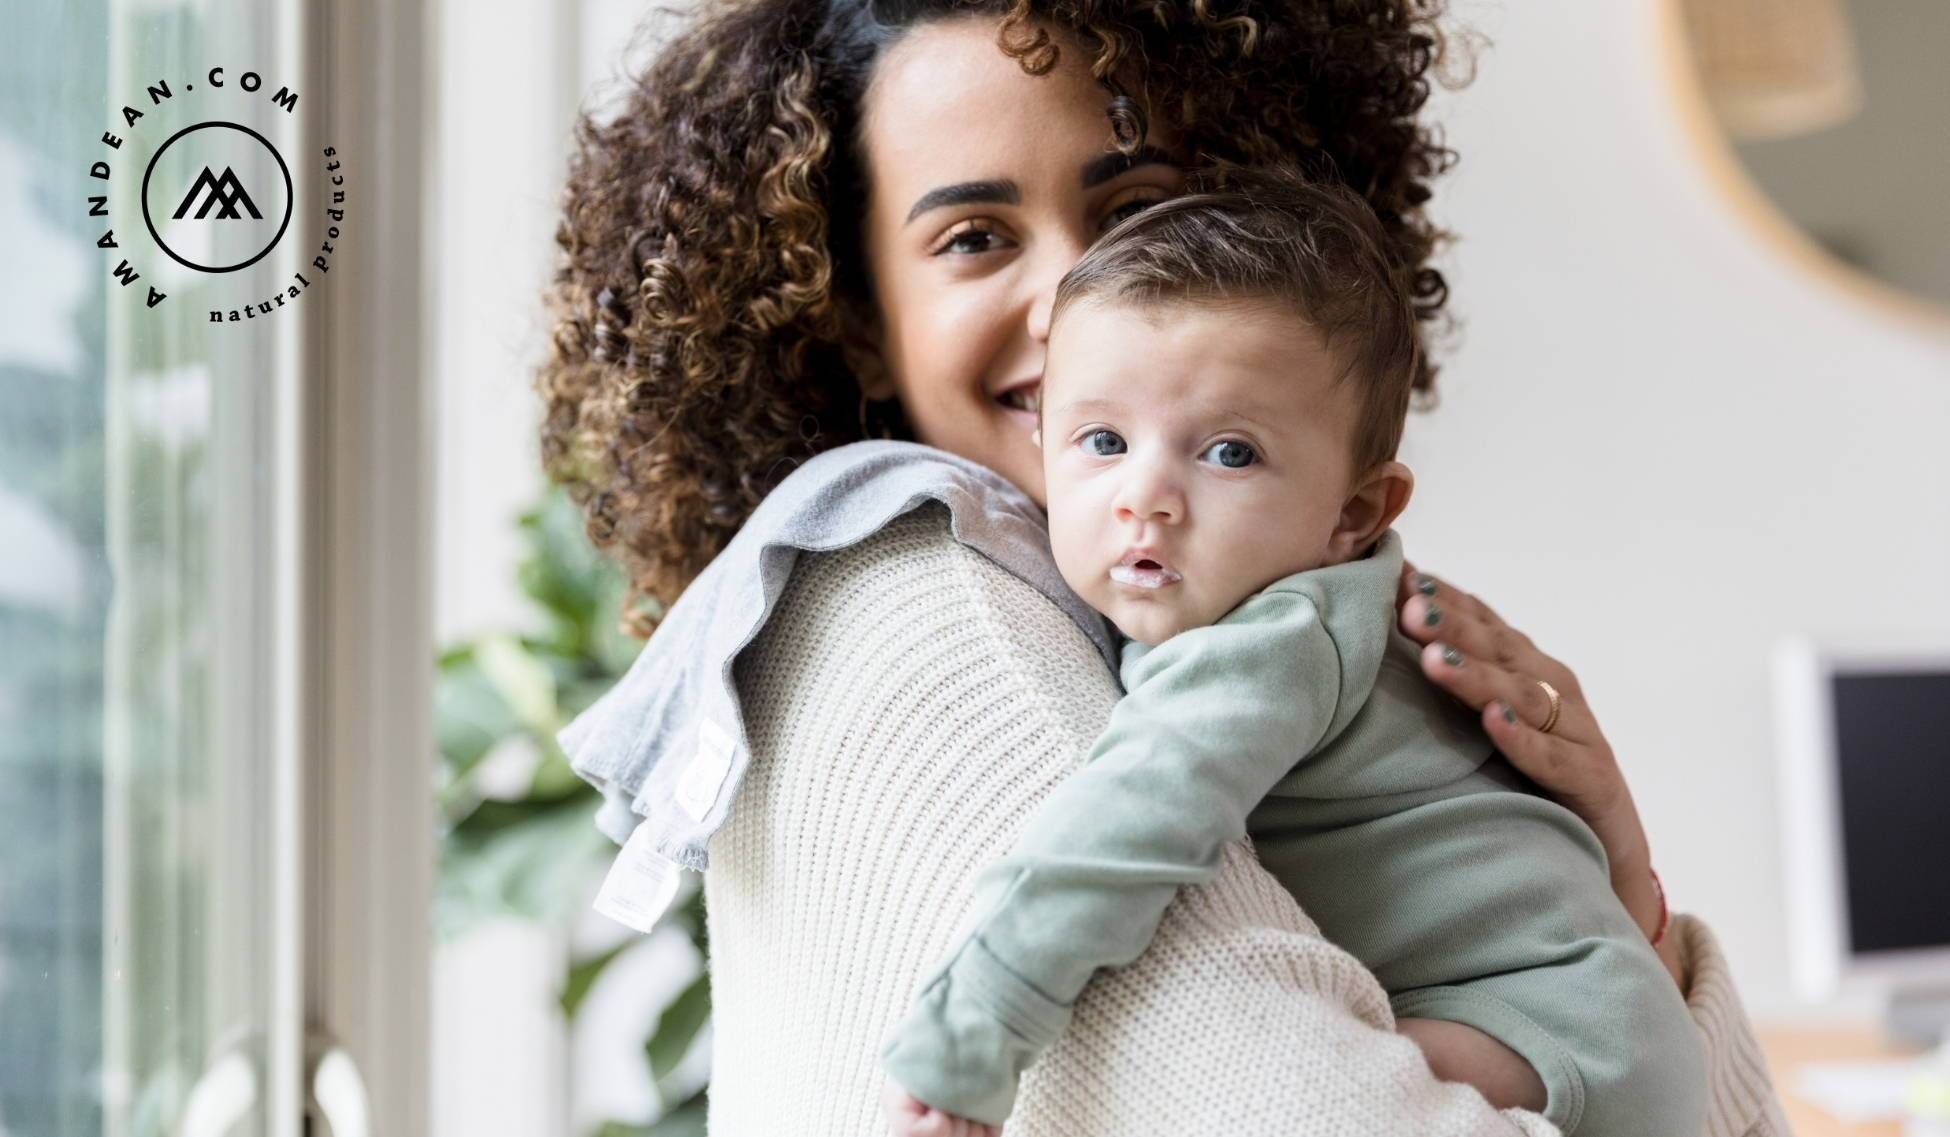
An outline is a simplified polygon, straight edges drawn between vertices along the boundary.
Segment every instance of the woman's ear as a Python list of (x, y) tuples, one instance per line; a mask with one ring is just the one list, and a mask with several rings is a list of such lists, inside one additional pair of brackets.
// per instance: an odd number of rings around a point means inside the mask
[(1412, 494), (1414, 476), (1408, 467), (1398, 461), (1386, 461), (1373, 467), (1358, 480), (1345, 502), (1335, 529), (1330, 538), (1329, 550), (1332, 563), (1340, 563), (1353, 558), (1366, 549), (1390, 526), (1405, 508)]
[(843, 360), (853, 374), (864, 398), (876, 401), (894, 399), (898, 394), (890, 371), (886, 366), (881, 344), (882, 336), (877, 315), (861, 311), (859, 304), (844, 304), (841, 308), (841, 336), (839, 345)]

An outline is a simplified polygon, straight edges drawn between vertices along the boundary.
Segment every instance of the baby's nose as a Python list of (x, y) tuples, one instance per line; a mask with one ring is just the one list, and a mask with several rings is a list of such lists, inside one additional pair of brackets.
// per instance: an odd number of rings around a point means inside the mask
[(1156, 521), (1170, 523), (1182, 520), (1185, 510), (1184, 496), (1175, 479), (1156, 469), (1141, 468), (1133, 471), (1131, 476), (1124, 481), (1114, 502), (1114, 511), (1120, 521)]

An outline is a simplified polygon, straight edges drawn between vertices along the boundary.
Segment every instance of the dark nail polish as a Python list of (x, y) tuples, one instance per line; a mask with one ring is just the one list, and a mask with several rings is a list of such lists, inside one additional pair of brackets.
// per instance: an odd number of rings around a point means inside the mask
[(1438, 589), (1434, 579), (1426, 575), (1418, 575), (1415, 584), (1416, 590), (1424, 596), (1433, 596)]
[(1464, 662), (1463, 654), (1455, 646), (1444, 644), (1441, 653), (1442, 658), (1446, 664), (1452, 667), (1461, 667)]
[(1516, 714), (1513, 708), (1505, 702), (1502, 706), (1502, 715), (1506, 722), (1514, 724), (1516, 721)]
[(1435, 626), (1441, 621), (1441, 612), (1439, 608), (1432, 604), (1427, 606), (1425, 614), (1425, 626)]

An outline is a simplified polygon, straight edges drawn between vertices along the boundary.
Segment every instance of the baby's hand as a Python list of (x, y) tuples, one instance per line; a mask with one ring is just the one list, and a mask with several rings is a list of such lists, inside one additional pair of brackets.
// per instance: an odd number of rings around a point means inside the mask
[(888, 1120), (890, 1132), (896, 1137), (999, 1137), (1001, 1127), (978, 1122), (941, 1111), (912, 1096), (890, 1079), (886, 1082), (882, 1097), (883, 1108)]

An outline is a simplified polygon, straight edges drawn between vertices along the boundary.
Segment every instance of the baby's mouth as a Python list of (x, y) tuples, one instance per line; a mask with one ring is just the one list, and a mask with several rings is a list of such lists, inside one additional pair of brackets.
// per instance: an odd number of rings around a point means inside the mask
[(1109, 572), (1110, 577), (1116, 582), (1154, 590), (1179, 581), (1183, 578), (1176, 572), (1149, 558), (1142, 558), (1112, 566)]

